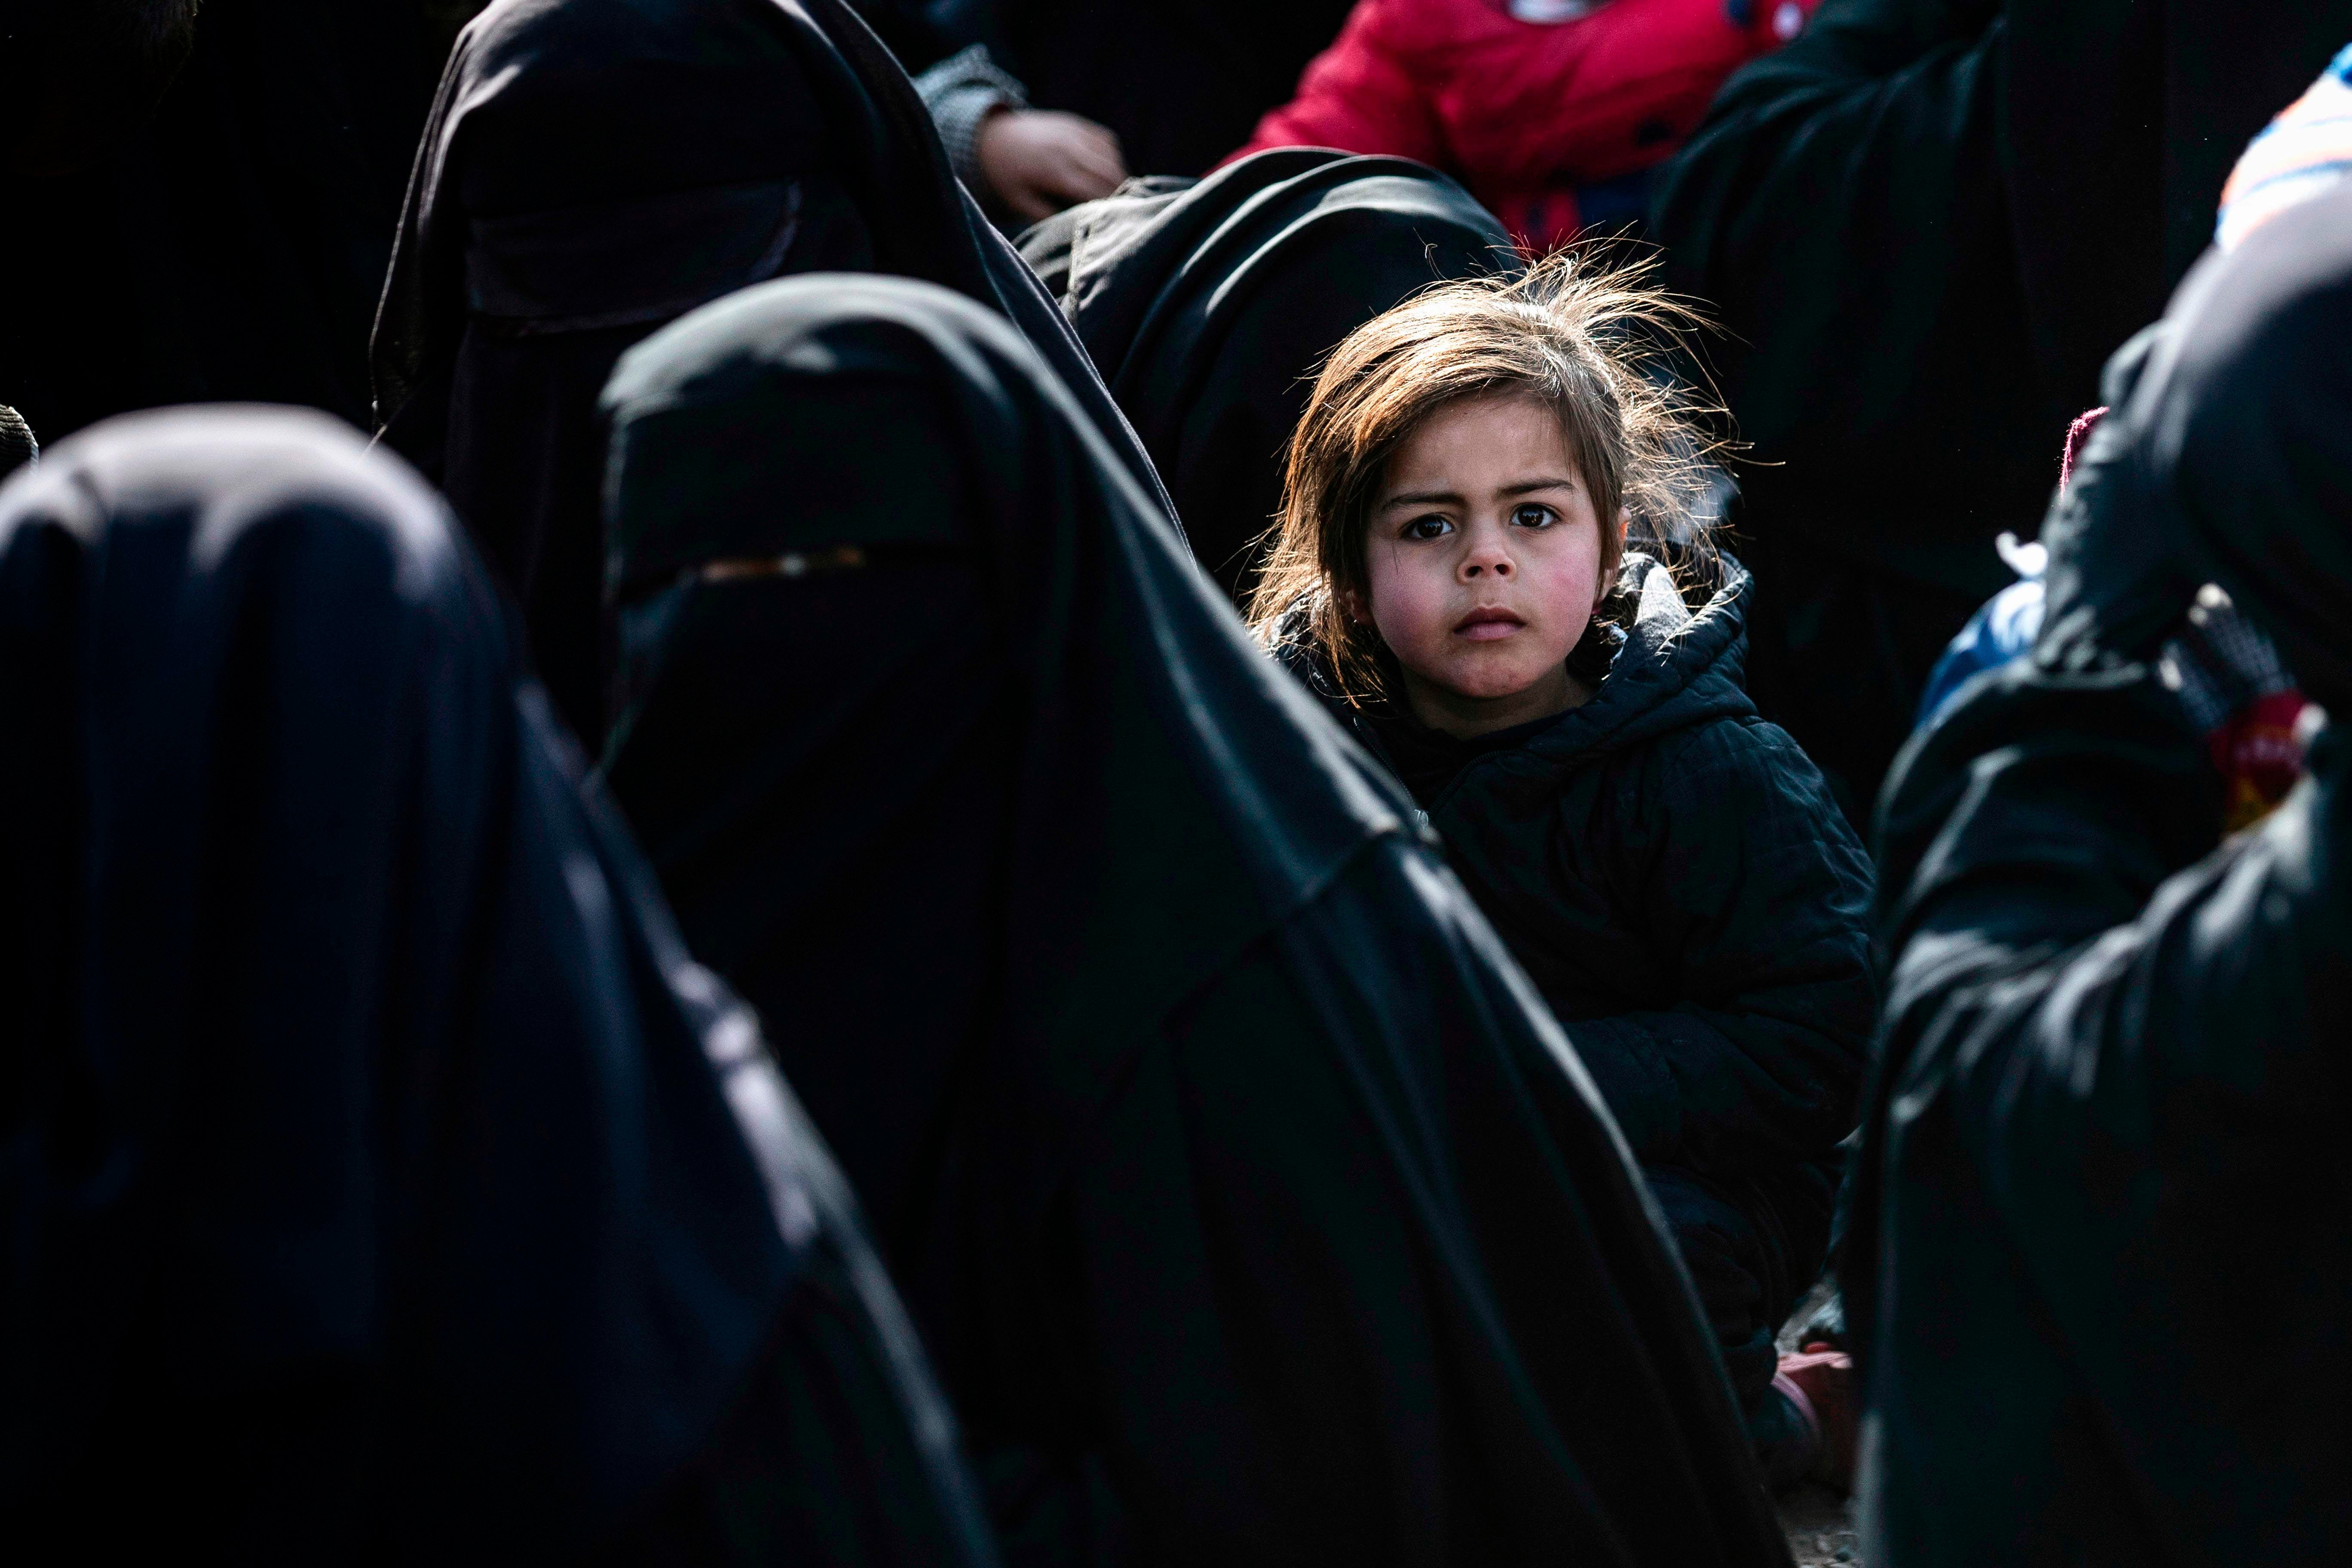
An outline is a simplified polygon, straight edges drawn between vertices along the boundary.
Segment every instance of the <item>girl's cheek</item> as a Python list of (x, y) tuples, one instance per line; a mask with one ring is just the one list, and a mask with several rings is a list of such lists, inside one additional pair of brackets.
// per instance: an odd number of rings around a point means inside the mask
[(1373, 586), (1373, 618), (1391, 647), (1440, 641), (1449, 628), (1443, 624), (1451, 578), (1444, 571), (1414, 570), (1422, 562), (1397, 562), (1391, 573), (1375, 576)]

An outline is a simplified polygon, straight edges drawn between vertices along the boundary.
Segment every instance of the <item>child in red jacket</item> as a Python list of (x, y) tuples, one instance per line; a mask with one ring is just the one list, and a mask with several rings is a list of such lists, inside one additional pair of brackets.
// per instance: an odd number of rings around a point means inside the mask
[(1525, 245), (1539, 253), (1563, 244), (1583, 228), (1640, 221), (1646, 210), (1648, 176), (1697, 123), (1717, 87), (1736, 68), (1794, 37), (1818, 0), (1359, 0), (1334, 44), (1308, 64), (1293, 100), (1267, 113), (1236, 157), (1274, 146), (1309, 145), (1409, 157), (1453, 173)]

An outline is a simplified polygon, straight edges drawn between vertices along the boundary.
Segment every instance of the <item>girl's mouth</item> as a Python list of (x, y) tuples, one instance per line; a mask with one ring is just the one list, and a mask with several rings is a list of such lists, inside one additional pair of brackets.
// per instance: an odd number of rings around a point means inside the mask
[(1498, 606), (1482, 606), (1474, 610), (1454, 626), (1454, 635), (1471, 640), (1495, 640), (1507, 637), (1526, 625), (1524, 619), (1510, 610)]

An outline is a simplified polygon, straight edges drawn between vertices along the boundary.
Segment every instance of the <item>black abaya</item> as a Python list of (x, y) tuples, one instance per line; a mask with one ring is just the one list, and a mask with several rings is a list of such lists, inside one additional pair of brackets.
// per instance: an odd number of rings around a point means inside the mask
[(1440, 279), (1517, 269), (1521, 260), (1500, 225), (1447, 176), (1407, 161), (1296, 147), (1260, 153), (1186, 188), (1115, 195), (1061, 213), (1023, 237), (1021, 250), (1056, 296), (1168, 485), (1201, 562), (1236, 598), (1245, 596), (1258, 547), (1279, 504), (1284, 453), (1322, 362), (1351, 330)]
[(630, 353), (606, 392), (624, 700), (605, 763), (677, 905), (690, 945), (763, 1005), (805, 1019), (780, 1048), (859, 1191), (961, 1411), (1010, 1553), (1023, 1562), (1445, 1563), (1782, 1563), (1786, 1557), (1705, 1326), (1620, 1138), (1565, 1038), (1413, 823), (1410, 803), (1255, 646), (1068, 393), (1001, 320), (933, 287), (829, 276), (776, 281), (705, 308)]
[(440, 485), (522, 605), (534, 656), (562, 713), (583, 735), (601, 734), (605, 716), (599, 609), (604, 555), (596, 489), (604, 444), (594, 399), (619, 353), (665, 321), (732, 289), (787, 272), (871, 269), (927, 279), (1001, 310), (1030, 336), (1150, 488), (1158, 483), (1049, 299), (954, 181), (931, 124), (904, 72), (840, 0), (510, 0), (470, 24), (451, 57), (420, 150), (373, 345), (376, 409), (387, 440)]
[(1660, 182), (1650, 230), (1665, 250), (1669, 285), (1709, 303), (1728, 332), (1718, 356), (1721, 390), (1758, 462), (1743, 473), (1743, 555), (1759, 581), (1752, 686), (1766, 714), (1790, 729), (1863, 818), (1934, 663), (1969, 615), (2009, 579), (1990, 544), (2003, 529), (2027, 533), (2047, 502), (2068, 421), (2096, 401), (2100, 363), (2148, 319), (2210, 237), (2221, 184), (2240, 149), (2352, 36), (2352, 0), (2312, 4), (2039, 0), (1826, 0), (1790, 46), (1735, 75)]
[(773, 1068), (750, 1012), (685, 953), (645, 867), (511, 654), (502, 609), (436, 499), (404, 468), (319, 416), (249, 408), (127, 416), (64, 443), (0, 492), (0, 977), (15, 1015), (0, 1094), (11, 1256), (0, 1293), (0, 1533), (26, 1561), (493, 1562), (985, 1563), (993, 1559), (945, 1409), (838, 1174)]
[(2352, 1557), (2352, 1509), (2344, 1491), (2352, 1366), (2341, 1321), (2352, 1266), (2345, 1214), (2343, 1020), (2352, 1014), (2352, 883), (2347, 883), (2347, 752), (2331, 727), (2309, 749), (2310, 775), (2261, 826), (2217, 844), (2221, 794), (2179, 701), (2149, 660), (2200, 583), (2215, 579), (2277, 643), (2305, 690), (2336, 713), (2352, 709), (2352, 384), (2340, 350), (2352, 328), (2352, 192), (2289, 211), (2189, 278), (2160, 329), (2116, 357), (2108, 389), (2115, 403), (2043, 531), (2053, 549), (2050, 614), (2033, 658), (1979, 679), (1905, 752), (1884, 805), (1881, 935), (1893, 967), (1881, 1072), (1865, 1131), (1843, 1277), (1866, 1386), (1864, 1554), (1881, 1565), (2338, 1563)]

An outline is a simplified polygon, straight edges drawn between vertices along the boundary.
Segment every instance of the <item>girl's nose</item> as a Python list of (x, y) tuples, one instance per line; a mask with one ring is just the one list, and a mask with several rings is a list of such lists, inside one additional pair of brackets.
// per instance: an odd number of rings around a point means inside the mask
[(1461, 574), (1465, 581), (1487, 577), (1507, 579), (1515, 574), (1515, 564), (1501, 538), (1488, 533), (1475, 538), (1462, 560)]

